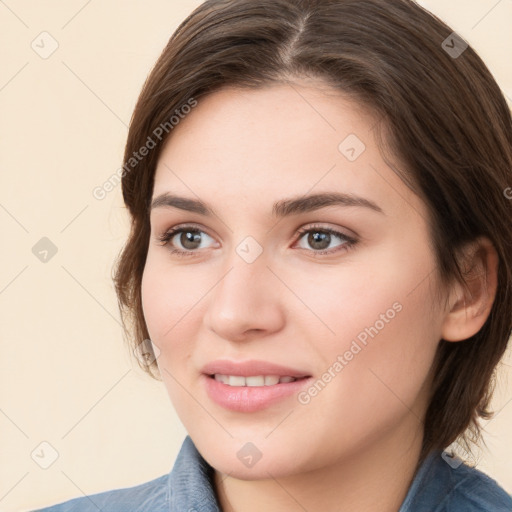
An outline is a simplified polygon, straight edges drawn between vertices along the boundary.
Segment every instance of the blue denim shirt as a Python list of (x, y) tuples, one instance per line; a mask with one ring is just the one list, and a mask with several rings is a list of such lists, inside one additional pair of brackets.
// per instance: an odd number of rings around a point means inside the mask
[[(78, 498), (33, 512), (221, 512), (212, 482), (213, 470), (198, 452), (190, 437), (186, 436), (171, 473), (133, 487), (108, 491)], [(512, 512), (512, 498), (492, 479), (480, 471), (461, 463), (456, 459), (451, 459), (446, 452), (437, 452), (429, 455), (418, 470), (398, 512)]]

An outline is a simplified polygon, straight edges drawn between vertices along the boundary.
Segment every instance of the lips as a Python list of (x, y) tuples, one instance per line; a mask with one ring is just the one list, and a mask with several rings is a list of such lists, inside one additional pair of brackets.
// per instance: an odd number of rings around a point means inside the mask
[(311, 375), (300, 369), (259, 360), (240, 361), (216, 360), (205, 365), (202, 369), (202, 380), (206, 393), (211, 400), (222, 407), (231, 411), (243, 413), (249, 413), (261, 411), (288, 399), (300, 392), (311, 380)]

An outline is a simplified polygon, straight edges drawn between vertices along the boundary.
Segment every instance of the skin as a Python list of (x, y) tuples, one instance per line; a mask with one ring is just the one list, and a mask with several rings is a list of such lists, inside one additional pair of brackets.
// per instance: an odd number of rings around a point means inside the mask
[[(478, 331), (487, 317), (495, 294), (496, 257), (491, 245), (482, 239), (475, 260), (485, 271), (485, 286), (475, 279), (471, 301), (457, 284), (449, 288), (439, 281), (427, 227), (428, 209), (385, 163), (374, 139), (375, 117), (357, 104), (319, 82), (303, 81), (250, 90), (226, 88), (200, 100), (198, 106), (175, 128), (160, 155), (156, 171), (153, 198), (167, 191), (209, 203), (218, 216), (208, 217), (167, 206), (151, 210), (151, 235), (142, 284), (143, 309), (151, 340), (161, 350), (157, 362), (172, 403), (200, 453), (215, 470), (214, 483), (223, 511), (236, 511), (398, 511), (412, 480), (420, 453), (432, 363), (439, 340), (461, 341)], [(402, 308), (306, 405), (295, 394), (261, 411), (248, 413), (225, 410), (207, 396), (200, 373), (203, 364), (218, 359), (244, 360), (260, 359), (300, 369), (319, 379), (365, 328), (373, 325), (397, 302)], [(292, 196), (333, 191), (354, 194), (375, 202), (384, 213), (358, 206), (334, 206), (277, 220), (271, 216), (272, 203)], [(187, 250), (186, 240), (178, 234), (164, 246), (157, 238), (173, 227), (192, 223), (203, 232), (194, 256), (175, 256), (170, 249)], [(297, 229), (311, 226), (332, 228), (356, 238), (356, 244), (348, 248), (345, 239), (334, 236), (320, 250), (308, 240), (308, 234), (296, 236)], [(349, 161), (337, 146), (350, 134), (355, 134), (367, 147), (355, 161)], [(237, 254), (236, 247), (249, 235), (262, 247), (262, 254), (249, 264)], [(249, 441), (263, 454), (253, 467), (245, 466), (236, 454)], [(314, 255), (327, 246), (332, 254)]]

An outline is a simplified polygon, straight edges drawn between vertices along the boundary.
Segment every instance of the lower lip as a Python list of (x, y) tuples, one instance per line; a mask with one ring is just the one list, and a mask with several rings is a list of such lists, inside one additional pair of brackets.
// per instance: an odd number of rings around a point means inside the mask
[(310, 382), (310, 377), (300, 379), (292, 382), (284, 383), (268, 386), (230, 386), (218, 381), (207, 375), (203, 375), (207, 393), (211, 400), (223, 407), (230, 410), (240, 412), (253, 412), (262, 410), (294, 394), (296, 394)]

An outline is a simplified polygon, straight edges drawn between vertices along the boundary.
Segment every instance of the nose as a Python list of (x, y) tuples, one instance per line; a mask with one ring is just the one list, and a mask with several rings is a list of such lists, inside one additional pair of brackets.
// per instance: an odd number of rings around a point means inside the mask
[(267, 336), (282, 329), (285, 321), (282, 300), (284, 292), (279, 281), (274, 274), (268, 267), (268, 262), (263, 253), (255, 261), (248, 263), (235, 253), (229, 262), (227, 269), (218, 283), (209, 295), (209, 305), (204, 317), (204, 322), (207, 328), (214, 332), (221, 338), (232, 341), (240, 341)]

